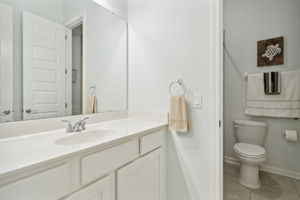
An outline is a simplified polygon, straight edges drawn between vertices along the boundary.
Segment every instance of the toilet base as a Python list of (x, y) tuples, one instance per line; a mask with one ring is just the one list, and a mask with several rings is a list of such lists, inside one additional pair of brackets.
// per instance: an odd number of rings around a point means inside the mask
[(259, 167), (257, 166), (250, 165), (241, 163), (240, 175), (239, 182), (246, 187), (253, 189), (259, 189), (261, 185), (260, 183), (259, 176)]

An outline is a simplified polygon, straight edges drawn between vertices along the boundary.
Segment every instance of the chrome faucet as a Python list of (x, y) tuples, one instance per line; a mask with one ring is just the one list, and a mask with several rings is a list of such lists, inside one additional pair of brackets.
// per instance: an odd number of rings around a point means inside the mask
[(67, 123), (66, 132), (69, 133), (74, 132), (78, 132), (82, 131), (86, 129), (85, 124), (86, 126), (86, 122), (89, 118), (87, 117), (83, 119), (77, 122), (76, 122), (74, 126), (72, 126), (72, 122), (68, 120), (62, 120), (63, 123)]

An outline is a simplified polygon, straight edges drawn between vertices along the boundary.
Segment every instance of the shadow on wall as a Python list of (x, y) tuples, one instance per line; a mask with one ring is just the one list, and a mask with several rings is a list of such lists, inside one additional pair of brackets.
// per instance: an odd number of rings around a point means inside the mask
[[(224, 54), (225, 54), (224, 59), (227, 57), (225, 57), (226, 55), (232, 65), (235, 69), (237, 73), (238, 72), (240, 75), (241, 81), (246, 84), (245, 80), (244, 82), (245, 78), (246, 72), (243, 73), (239, 68), (238, 64), (237, 64), (232, 56), (226, 47), (226, 45), (224, 41), (224, 46), (223, 51), (224, 49)], [(225, 63), (225, 59), (224, 62)], [(224, 65), (225, 68), (225, 64)]]
[[(198, 161), (191, 159), (194, 152), (192, 151), (188, 151), (182, 144), (183, 137), (179, 135), (175, 132), (170, 132), (169, 141), (168, 145), (171, 146), (169, 149), (172, 149), (173, 156), (176, 156), (176, 159), (178, 163), (179, 169), (178, 167), (177, 171), (180, 170), (180, 175), (183, 176), (183, 180), (185, 181), (185, 185), (181, 183), (184, 188), (187, 192), (181, 194), (187, 194), (190, 196), (184, 198), (176, 196), (175, 199), (188, 199), (193, 200), (202, 199), (199, 193), (200, 190), (197, 190), (195, 185), (196, 185), (195, 181), (196, 177), (193, 173), (193, 169), (190, 167), (194, 164), (192, 163)], [(183, 136), (187, 139), (189, 137)], [(170, 200), (174, 198), (169, 197)], [(169, 155), (170, 157), (170, 152)]]
[[(168, 159), (169, 170), (168, 174), (170, 183), (167, 185), (176, 184), (172, 186), (172, 192), (167, 193), (174, 196), (168, 196), (168, 199), (173, 200), (195, 200), (204, 199), (204, 197), (209, 195), (209, 192), (198, 189), (201, 188), (206, 188), (210, 181), (205, 182), (202, 172), (209, 167), (209, 153), (205, 151), (209, 142), (205, 140), (205, 134), (200, 133), (196, 132), (202, 124), (194, 120), (204, 117), (196, 115), (200, 115), (198, 111), (194, 111), (188, 102), (188, 109), (190, 124), (188, 133), (181, 133), (169, 131), (168, 138)], [(173, 176), (180, 176), (180, 180), (184, 180), (186, 183), (178, 183), (172, 181)], [(187, 101), (189, 101), (192, 93), (191, 91), (187, 90)], [(175, 193), (174, 188), (179, 188)], [(179, 179), (174, 178), (175, 181)], [(189, 196), (185, 196), (185, 194)]]

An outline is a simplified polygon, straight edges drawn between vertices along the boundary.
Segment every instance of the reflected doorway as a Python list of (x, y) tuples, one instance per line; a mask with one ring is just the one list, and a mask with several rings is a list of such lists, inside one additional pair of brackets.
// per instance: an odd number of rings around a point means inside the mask
[(83, 41), (83, 32), (82, 25), (79, 25), (72, 30), (72, 115), (78, 115), (82, 114), (82, 63), (83, 51), (82, 47)]

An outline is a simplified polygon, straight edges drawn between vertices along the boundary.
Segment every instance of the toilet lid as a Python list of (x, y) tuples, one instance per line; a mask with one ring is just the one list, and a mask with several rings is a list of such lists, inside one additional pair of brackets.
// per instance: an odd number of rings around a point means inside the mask
[(233, 149), (235, 152), (248, 157), (261, 157), (265, 156), (266, 152), (264, 148), (260, 146), (252, 144), (240, 143), (236, 143)]

